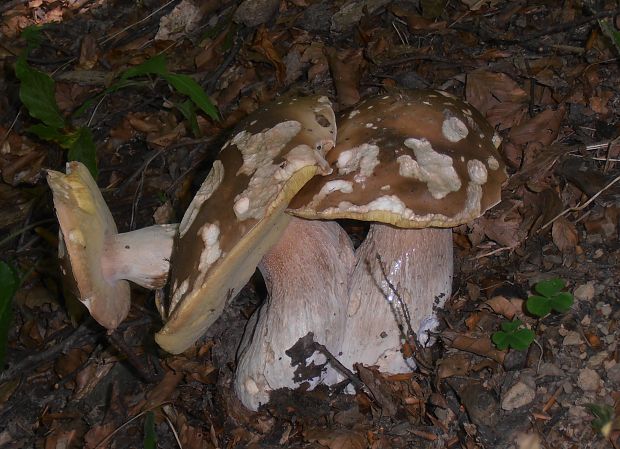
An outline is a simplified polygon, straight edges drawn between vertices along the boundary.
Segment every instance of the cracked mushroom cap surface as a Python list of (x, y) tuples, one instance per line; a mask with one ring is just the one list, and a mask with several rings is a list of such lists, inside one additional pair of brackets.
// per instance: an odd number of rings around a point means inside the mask
[(308, 180), (318, 173), (326, 174), (331, 171), (323, 156), (333, 147), (336, 137), (335, 116), (328, 99), (323, 96), (278, 99), (252, 114), (237, 127), (231, 138), (222, 148), (209, 174), (194, 197), (179, 226), (179, 236), (173, 251), (169, 310), (166, 324), (156, 335), (157, 342), (164, 349), (173, 353), (182, 352), (195, 342), (221, 314), (227, 302), (235, 296), (250, 278), (263, 255), (280, 237), (291, 217), (283, 212), (290, 200)]
[(74, 161), (67, 163), (66, 174), (51, 170), (47, 171), (47, 181), (52, 190), (54, 204), (60, 227), (59, 257), (63, 260), (62, 267), (63, 275), (71, 280), (71, 274), (77, 288), (80, 301), (84, 303), (95, 320), (108, 329), (115, 329), (127, 316), (130, 306), (130, 288), (127, 281), (120, 279), (113, 281), (106, 280), (102, 259), (108, 238), (117, 234), (117, 227), (97, 185), (87, 168), (83, 164)]
[(401, 91), (369, 98), (339, 117), (337, 146), (326, 156), (333, 169), (332, 175), (311, 179), (289, 205), (289, 212), (300, 217), (328, 219), (348, 218), (387, 223), (403, 228), (452, 227), (475, 219), (500, 201), (501, 186), (506, 177), (505, 167), (497, 150), (501, 140), (483, 116), (469, 104), (448, 93), (440, 91)]

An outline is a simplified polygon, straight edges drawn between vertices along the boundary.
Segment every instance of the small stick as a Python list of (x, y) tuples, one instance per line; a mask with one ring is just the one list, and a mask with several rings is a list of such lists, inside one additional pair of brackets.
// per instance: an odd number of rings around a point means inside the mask
[(363, 390), (365, 386), (357, 377), (354, 373), (343, 365), (325, 346), (313, 340), (313, 349), (314, 349), (324, 355), (332, 366), (338, 371), (347, 377), (356, 388), (356, 389)]

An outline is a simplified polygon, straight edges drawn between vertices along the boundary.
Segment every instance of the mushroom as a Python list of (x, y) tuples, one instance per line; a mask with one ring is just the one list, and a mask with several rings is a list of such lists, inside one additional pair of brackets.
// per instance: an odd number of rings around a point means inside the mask
[(171, 294), (165, 325), (156, 335), (156, 340), (162, 348), (172, 353), (180, 353), (196, 341), (221, 314), (227, 302), (237, 294), (254, 272), (260, 260), (282, 235), (291, 219), (284, 211), (289, 201), (309, 179), (318, 173), (326, 174), (331, 171), (323, 156), (333, 147), (336, 134), (334, 113), (328, 98), (321, 96), (300, 98), (282, 98), (251, 115), (238, 126), (232, 137), (223, 147), (209, 174), (192, 201), (179, 226), (179, 236), (173, 248), (171, 278)]
[(403, 358), (401, 347), (410, 327), (424, 344), (429, 341), (428, 333), (437, 326), (436, 309), (442, 306), (451, 293), (453, 267), (451, 230), (447, 229), (475, 219), (500, 200), (501, 184), (506, 178), (505, 170), (497, 151), (500, 140), (483, 116), (468, 104), (445, 92), (433, 91), (401, 91), (367, 100), (339, 119), (337, 146), (326, 157), (334, 169), (331, 175), (310, 180), (290, 203), (289, 210), (297, 216), (312, 219), (354, 219), (372, 222), (368, 235), (356, 252), (356, 264), (349, 280), (348, 308), (341, 362), (350, 368), (355, 363), (378, 365), (384, 372), (397, 373), (411, 370), (412, 362)]
[(76, 294), (88, 309), (95, 320), (108, 329), (115, 329), (128, 314), (130, 303), (129, 281), (150, 289), (162, 288), (167, 282), (170, 255), (177, 225), (156, 225), (135, 231), (119, 234), (113, 218), (94, 180), (84, 165), (76, 161), (67, 163), (66, 174), (51, 170), (47, 171), (47, 181), (52, 190), (54, 203), (60, 226), (59, 239), (59, 255), (63, 272), (77, 289)]
[(253, 410), (268, 402), (270, 391), (285, 387), (293, 389), (306, 381), (310, 390), (320, 383), (332, 384), (340, 377), (326, 362), (324, 355), (315, 353), (305, 363), (310, 367), (299, 371), (291, 365), (293, 357), (286, 351), (309, 332), (313, 332), (315, 340), (323, 344), (327, 349), (336, 353), (341, 346), (345, 330), (343, 325), (346, 315), (348, 288), (348, 279), (355, 261), (352, 244), (346, 232), (335, 222), (311, 221), (293, 218), (278, 241), (263, 257), (259, 265), (269, 294), (263, 306), (255, 312), (247, 326), (240, 346), (235, 381), (235, 388), (237, 395), (245, 406)]

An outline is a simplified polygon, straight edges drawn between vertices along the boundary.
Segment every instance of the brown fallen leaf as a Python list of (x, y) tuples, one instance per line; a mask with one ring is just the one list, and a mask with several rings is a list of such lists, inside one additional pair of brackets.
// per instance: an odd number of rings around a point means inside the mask
[(98, 61), (99, 55), (99, 50), (96, 37), (92, 34), (86, 34), (83, 38), (81, 43), (79, 60), (78, 65), (80, 69), (89, 70), (95, 67)]
[(273, 40), (279, 38), (276, 36), (271, 36), (268, 31), (263, 25), (257, 31), (253, 44), (251, 49), (260, 55), (276, 69), (276, 77), (278, 84), (283, 85), (286, 78), (286, 67), (284, 64), (280, 55), (273, 44)]
[(494, 312), (503, 316), (509, 320), (512, 320), (515, 316), (520, 314), (520, 309), (510, 300), (503, 296), (496, 296), (484, 302), (494, 311)]
[(566, 109), (563, 105), (555, 109), (547, 109), (521, 124), (512, 128), (508, 136), (513, 143), (520, 145), (536, 142), (546, 146), (550, 145), (557, 137), (561, 122), (564, 117)]
[(501, 130), (510, 128), (521, 122), (527, 111), (528, 94), (513, 80), (507, 74), (478, 70), (468, 74), (466, 86), (466, 99), (488, 119), (491, 125)]
[(309, 442), (316, 442), (331, 449), (366, 449), (368, 446), (368, 441), (363, 431), (359, 430), (337, 429), (311, 428), (303, 432), (305, 440)]
[(471, 371), (472, 365), (471, 356), (466, 354), (458, 353), (456, 354), (452, 354), (442, 358), (438, 363), (437, 377), (440, 379), (456, 376), (466, 376)]
[(134, 416), (143, 411), (150, 410), (157, 406), (162, 404), (171, 398), (175, 392), (177, 386), (183, 378), (183, 374), (171, 371), (167, 371), (165, 374), (163, 379), (153, 389), (149, 391), (145, 399), (141, 401), (133, 407), (130, 415)]
[(506, 353), (505, 351), (500, 351), (495, 348), (490, 338), (486, 337), (473, 337), (451, 331), (444, 331), (441, 335), (449, 347), (472, 353), (492, 359), (499, 363), (503, 363)]
[(334, 48), (327, 48), (327, 55), (329, 64), (337, 94), (339, 104), (345, 107), (356, 105), (360, 100), (360, 94), (358, 88), (363, 66), (365, 65), (363, 57), (362, 49), (358, 49), (338, 50)]
[(552, 238), (554, 243), (562, 253), (575, 251), (574, 250), (579, 241), (579, 236), (575, 225), (569, 221), (564, 217), (560, 217), (553, 223), (552, 230)]

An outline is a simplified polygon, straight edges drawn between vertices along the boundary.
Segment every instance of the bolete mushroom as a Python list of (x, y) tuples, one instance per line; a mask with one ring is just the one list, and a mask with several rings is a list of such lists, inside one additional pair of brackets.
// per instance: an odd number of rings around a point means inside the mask
[(96, 183), (84, 165), (76, 161), (67, 163), (66, 174), (51, 170), (47, 171), (47, 181), (52, 190), (54, 203), (60, 226), (59, 255), (62, 269), (77, 288), (76, 294), (88, 309), (95, 320), (108, 329), (115, 329), (128, 314), (130, 302), (129, 280), (149, 289), (161, 288), (166, 284), (169, 270), (169, 260), (177, 225), (157, 225), (130, 232), (119, 234), (113, 218)]
[(378, 366), (384, 371), (394, 373), (408, 371), (411, 365), (401, 354), (403, 338), (409, 324), (423, 343), (428, 340), (428, 332), (438, 325), (434, 309), (442, 306), (451, 293), (453, 267), (451, 230), (447, 229), (475, 219), (500, 200), (501, 184), (506, 178), (505, 169), (496, 149), (500, 140), (488, 123), (474, 108), (446, 92), (434, 91), (402, 91), (366, 100), (339, 120), (337, 145), (326, 157), (334, 169), (331, 175), (311, 180), (290, 203), (289, 210), (299, 217), (330, 220), (346, 218), (373, 222), (367, 237), (356, 251), (356, 264), (349, 281), (349, 302), (341, 360), (349, 368), (355, 363)]
[(248, 323), (238, 354), (238, 360), (235, 378), (235, 391), (245, 406), (253, 410), (268, 402), (270, 391), (284, 387), (294, 389), (306, 381), (310, 390), (320, 383), (333, 384), (339, 377), (338, 373), (327, 363), (323, 354), (315, 353), (306, 360), (306, 366), (298, 372), (292, 363), (293, 357), (286, 353), (298, 340), (310, 332), (314, 333), (314, 339), (336, 354), (341, 347), (345, 329), (343, 323), (346, 317), (348, 290), (348, 280), (355, 261), (352, 243), (344, 230), (335, 222), (314, 221), (292, 218), (284, 233), (277, 242), (263, 257), (259, 264), (268, 292), (268, 296), (261, 308), (256, 311)]
[(156, 335), (156, 340), (161, 347), (172, 353), (182, 352), (197, 340), (221, 314), (228, 300), (234, 297), (250, 278), (262, 257), (280, 238), (292, 218), (284, 213), (289, 201), (309, 179), (318, 173), (326, 174), (331, 171), (323, 156), (334, 146), (336, 134), (335, 117), (328, 98), (321, 96), (295, 98), (282, 98), (251, 115), (238, 126), (232, 137), (223, 147), (209, 174), (192, 201), (179, 226), (179, 237), (173, 249), (171, 279), (171, 296), (166, 324)]

